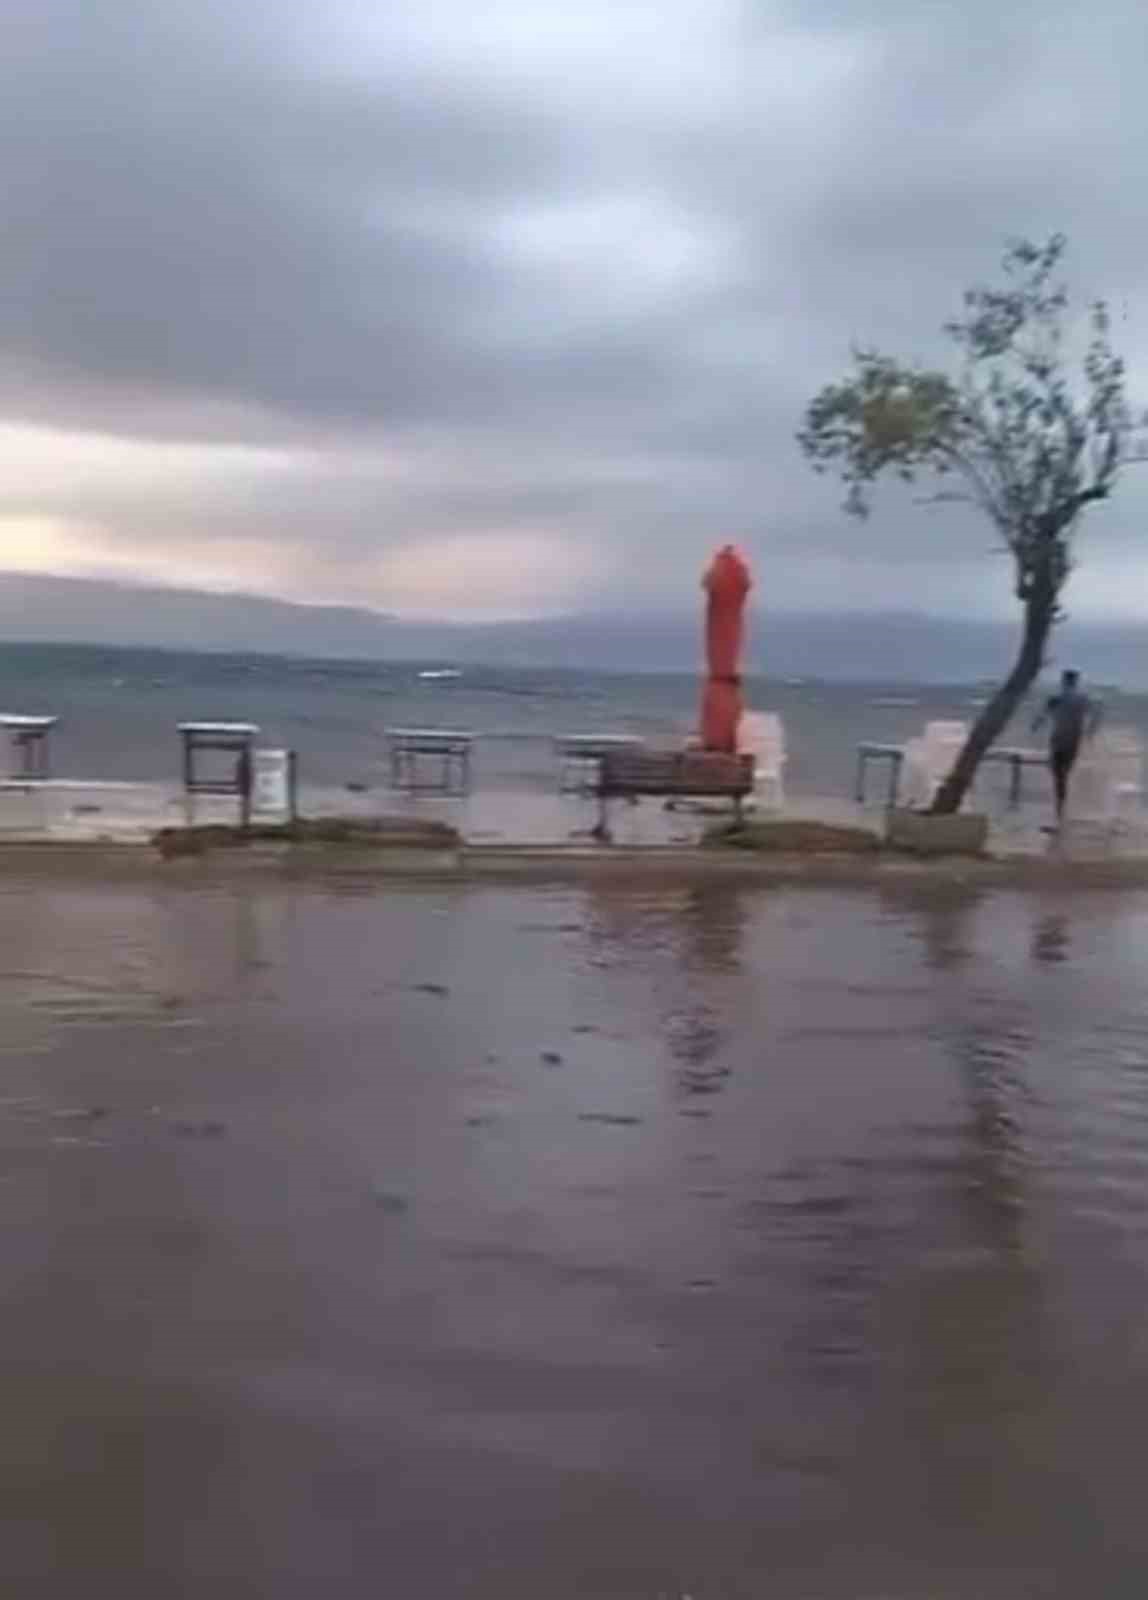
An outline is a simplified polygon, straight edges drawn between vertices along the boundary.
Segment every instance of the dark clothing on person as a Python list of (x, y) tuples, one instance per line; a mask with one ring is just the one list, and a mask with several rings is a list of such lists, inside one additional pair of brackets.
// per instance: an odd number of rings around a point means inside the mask
[(1050, 752), (1056, 755), (1075, 757), (1087, 726), (1092, 718), (1092, 703), (1087, 695), (1075, 688), (1066, 688), (1050, 698), (1047, 704), (1046, 714), (1050, 721)]
[(1069, 780), (1085, 735), (1093, 731), (1097, 718), (1097, 712), (1090, 698), (1071, 683), (1063, 683), (1058, 693), (1049, 698), (1040, 721), (1050, 722), (1049, 761), (1054, 788), (1057, 817), (1061, 818), (1066, 806)]
[(1057, 816), (1062, 815), (1066, 804), (1069, 780), (1079, 752), (1079, 740), (1074, 743), (1058, 746), (1054, 744), (1050, 746), (1050, 765), (1053, 782)]

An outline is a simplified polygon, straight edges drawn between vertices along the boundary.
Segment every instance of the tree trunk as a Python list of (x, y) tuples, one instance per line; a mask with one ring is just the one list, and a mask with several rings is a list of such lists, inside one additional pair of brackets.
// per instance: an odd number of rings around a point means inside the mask
[(939, 787), (929, 809), (933, 814), (948, 815), (958, 811), (974, 779), (982, 759), (1008, 725), (1043, 666), (1047, 641), (1056, 613), (1056, 585), (1047, 577), (1035, 581), (1025, 603), (1023, 636), (1017, 660), (1009, 676), (980, 713), (951, 771)]

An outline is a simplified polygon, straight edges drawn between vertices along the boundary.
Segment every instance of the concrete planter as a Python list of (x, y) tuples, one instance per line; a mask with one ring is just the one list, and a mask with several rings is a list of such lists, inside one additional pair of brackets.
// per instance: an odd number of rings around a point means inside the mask
[(269, 846), (295, 850), (305, 848), (333, 851), (451, 851), (459, 849), (462, 840), (455, 829), (439, 820), (384, 816), (375, 818), (331, 817), (300, 820), (282, 824), (256, 823), (247, 829), (229, 825), (208, 825), (180, 828), (166, 827), (158, 831), (151, 840), (164, 858), (200, 856), (217, 849), (244, 850)]
[(886, 842), (890, 848), (925, 857), (961, 855), (966, 856), (982, 855), (985, 851), (988, 835), (988, 818), (981, 814), (934, 815), (906, 810), (892, 810), (887, 817)]

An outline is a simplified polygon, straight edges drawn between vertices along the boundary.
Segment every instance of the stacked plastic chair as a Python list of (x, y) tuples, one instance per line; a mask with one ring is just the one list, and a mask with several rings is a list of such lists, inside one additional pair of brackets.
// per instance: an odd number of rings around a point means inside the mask
[(786, 759), (784, 724), (779, 714), (767, 712), (744, 712), (739, 722), (738, 747), (740, 753), (753, 755), (755, 766), (755, 793), (765, 806), (780, 809), (784, 804), (784, 771)]

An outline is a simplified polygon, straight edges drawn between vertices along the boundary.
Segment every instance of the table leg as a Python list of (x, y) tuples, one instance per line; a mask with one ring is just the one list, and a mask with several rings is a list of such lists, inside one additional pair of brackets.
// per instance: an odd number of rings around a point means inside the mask
[(598, 796), (598, 819), (596, 825), (591, 831), (591, 837), (602, 844), (612, 842), (608, 823), (608, 803), (605, 794), (600, 790)]
[(287, 774), (288, 808), (289, 819), (292, 824), (297, 823), (299, 818), (298, 803), (298, 760), (296, 751), (290, 750), (287, 757)]

